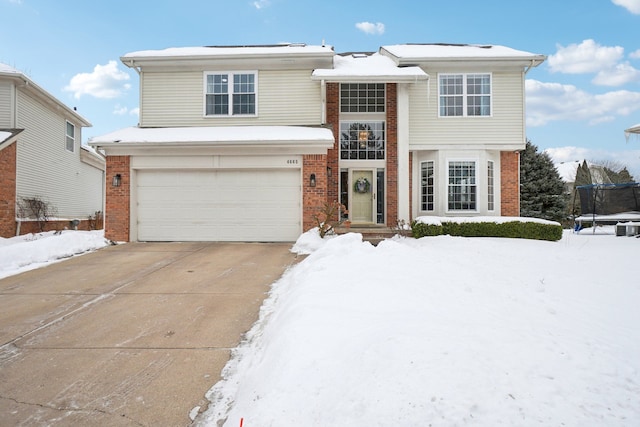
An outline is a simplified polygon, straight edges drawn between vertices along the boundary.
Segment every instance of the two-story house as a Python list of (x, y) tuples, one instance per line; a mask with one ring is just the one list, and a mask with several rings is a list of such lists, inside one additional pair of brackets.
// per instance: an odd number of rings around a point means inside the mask
[(45, 224), (45, 229), (59, 229), (71, 227), (89, 228), (89, 217), (95, 217), (95, 213), (103, 210), (104, 190), (105, 158), (81, 143), (82, 128), (92, 125), (74, 110), (68, 107), (19, 70), (4, 64), (0, 64), (0, 183), (0, 237), (10, 237), (14, 235), (40, 231), (41, 224), (36, 220), (38, 215), (25, 201), (38, 201), (44, 203), (52, 218)]
[(326, 202), (339, 201), (347, 207), (344, 217), (359, 225), (390, 226), (423, 215), (452, 216), (519, 216), (519, 151), (525, 148), (524, 78), (528, 70), (542, 63), (546, 57), (499, 46), (416, 44), (385, 46), (374, 53), (336, 54), (331, 46), (291, 45), (183, 48), (129, 53), (120, 60), (140, 74), (140, 125), (91, 139), (90, 144), (107, 153), (106, 237), (116, 240), (204, 240), (291, 241), (315, 224), (313, 217)]

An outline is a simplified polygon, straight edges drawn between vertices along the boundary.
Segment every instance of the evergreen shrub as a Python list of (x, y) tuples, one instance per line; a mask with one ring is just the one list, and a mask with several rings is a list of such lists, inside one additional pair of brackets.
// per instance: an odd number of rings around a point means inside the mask
[(446, 235), (466, 237), (491, 237), (518, 238), (539, 240), (556, 241), (561, 240), (563, 231), (560, 224), (545, 224), (534, 222), (530, 222), (512, 221), (503, 223), (487, 222), (448, 222), (444, 221), (439, 225), (427, 224), (415, 221), (411, 223), (412, 231), (412, 235), (415, 239), (427, 236)]

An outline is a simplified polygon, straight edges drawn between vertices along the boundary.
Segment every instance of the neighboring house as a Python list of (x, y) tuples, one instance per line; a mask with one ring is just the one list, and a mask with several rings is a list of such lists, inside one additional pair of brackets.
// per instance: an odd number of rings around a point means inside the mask
[(288, 45), (175, 48), (126, 54), (120, 60), (140, 74), (140, 125), (91, 139), (90, 144), (107, 154), (106, 233), (112, 240), (202, 240), (291, 241), (315, 225), (314, 218), (324, 204), (338, 200), (348, 208), (342, 215), (356, 225), (392, 227), (422, 215), (453, 216), (519, 216), (519, 154), (526, 144), (524, 85), (526, 72), (544, 61), (546, 57), (499, 46), (424, 44), (384, 46), (375, 53), (336, 54), (331, 46)]
[[(604, 166), (592, 163), (586, 160), (581, 161), (562, 162), (554, 165), (564, 183), (565, 187), (565, 192), (568, 194), (573, 194), (577, 174), (580, 167), (587, 167), (592, 184), (611, 184), (612, 182), (607, 173)], [(587, 183), (583, 183), (580, 185), (589, 184)]]
[(81, 145), (82, 128), (92, 126), (88, 121), (47, 92), (23, 73), (5, 64), (0, 64), (0, 183), (0, 237), (6, 237), (39, 231), (39, 224), (22, 208), (25, 199), (40, 200), (47, 204), (55, 218), (46, 223), (46, 229), (60, 229), (74, 225), (69, 221), (80, 220), (79, 228), (89, 228), (88, 218), (103, 209), (105, 159), (91, 148)]

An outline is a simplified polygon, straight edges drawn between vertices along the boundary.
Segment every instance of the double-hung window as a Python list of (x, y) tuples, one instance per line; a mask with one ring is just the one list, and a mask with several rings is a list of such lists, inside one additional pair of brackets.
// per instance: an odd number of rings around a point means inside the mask
[(223, 116), (252, 115), (256, 115), (256, 72), (235, 72), (233, 73), (210, 73), (206, 74), (206, 79), (205, 112), (206, 116)]
[(440, 117), (460, 116), (491, 116), (491, 74), (485, 73), (477, 74), (439, 74), (439, 113)]
[(75, 148), (75, 126), (71, 123), (67, 121), (66, 123), (65, 140), (65, 146), (67, 151), (74, 152)]
[(477, 188), (476, 161), (450, 161), (448, 164), (448, 211), (476, 211), (477, 207)]

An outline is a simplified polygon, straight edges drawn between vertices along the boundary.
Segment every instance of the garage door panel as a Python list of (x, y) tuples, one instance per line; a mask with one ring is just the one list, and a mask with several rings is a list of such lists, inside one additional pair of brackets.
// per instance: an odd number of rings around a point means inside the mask
[(138, 240), (167, 241), (294, 241), (301, 232), (301, 190), (299, 169), (284, 170), (232, 170), (200, 171), (187, 170), (137, 171), (137, 218)]

